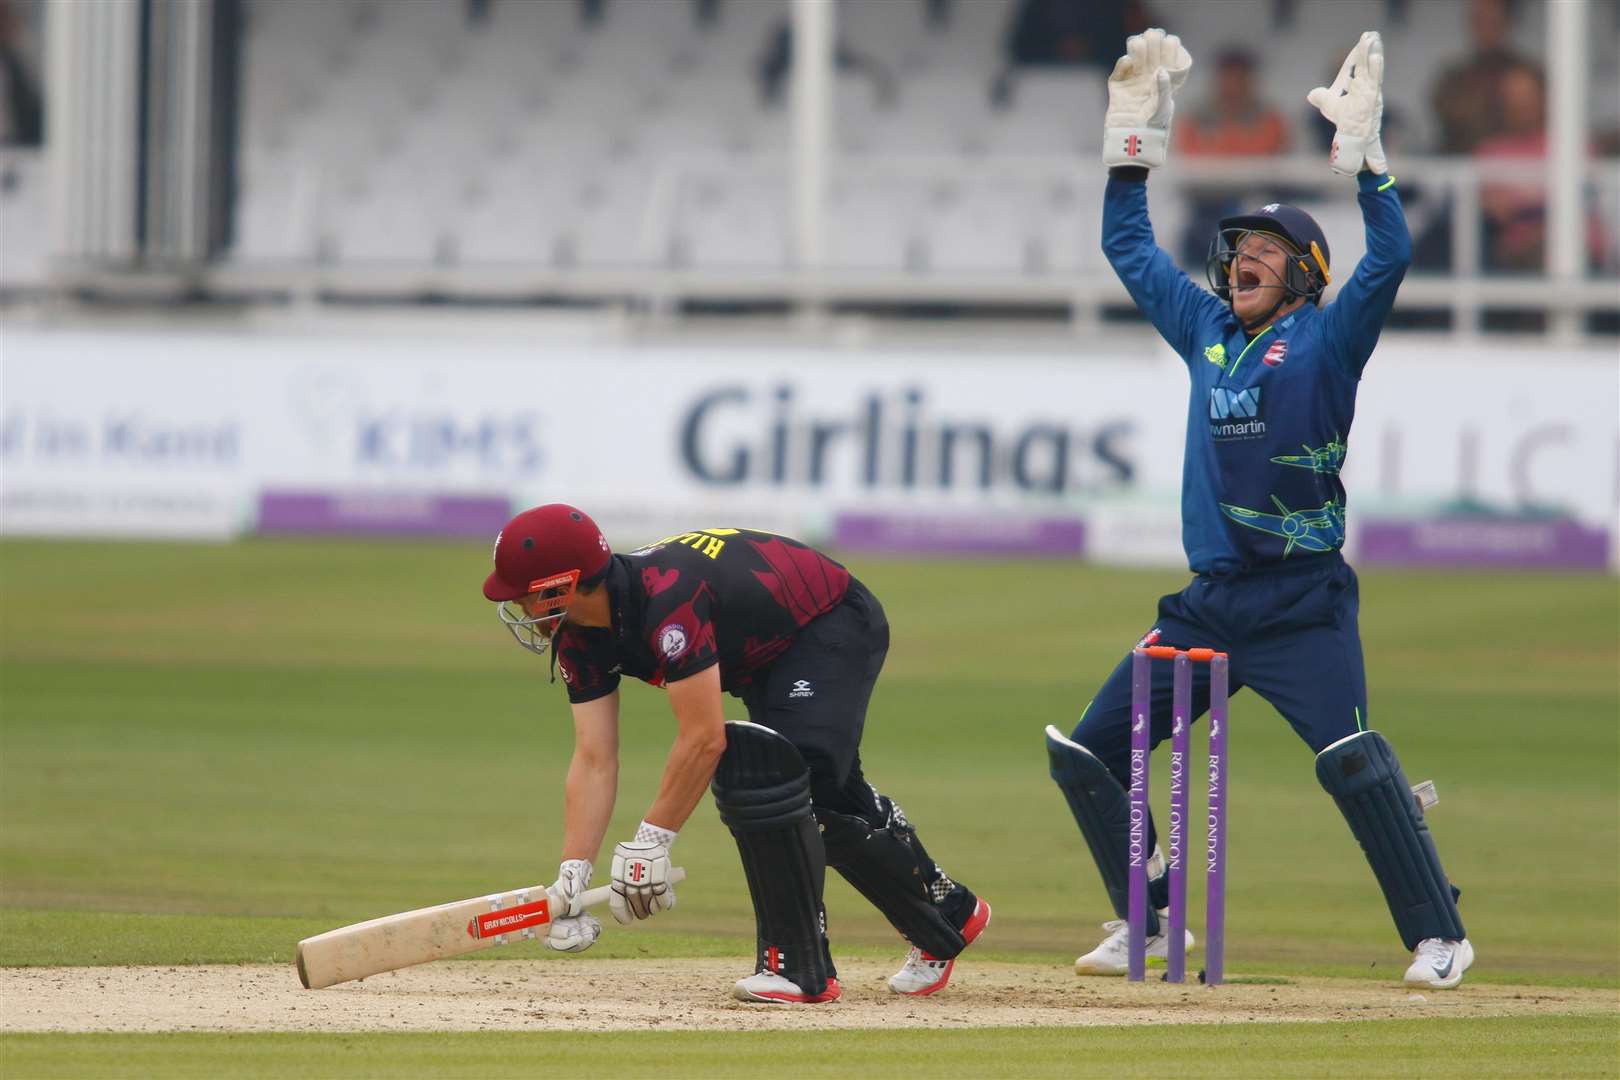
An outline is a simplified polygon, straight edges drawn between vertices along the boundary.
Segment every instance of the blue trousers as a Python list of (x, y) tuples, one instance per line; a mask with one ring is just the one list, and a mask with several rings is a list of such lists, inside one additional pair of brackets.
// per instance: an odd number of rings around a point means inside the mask
[[(1366, 684), (1358, 624), (1359, 592), (1356, 574), (1337, 553), (1222, 576), (1198, 575), (1183, 591), (1160, 599), (1157, 622), (1142, 642), (1181, 648), (1210, 647), (1230, 654), (1230, 692), (1248, 685), (1282, 714), (1314, 753), (1368, 725)], [(1128, 786), (1131, 654), (1127, 653), (1095, 696), (1070, 737), (1097, 755), (1121, 783)], [(1159, 660), (1153, 664), (1152, 745), (1169, 737), (1171, 727), (1172, 664)], [(1203, 717), (1209, 704), (1208, 665), (1194, 664), (1193, 718)]]

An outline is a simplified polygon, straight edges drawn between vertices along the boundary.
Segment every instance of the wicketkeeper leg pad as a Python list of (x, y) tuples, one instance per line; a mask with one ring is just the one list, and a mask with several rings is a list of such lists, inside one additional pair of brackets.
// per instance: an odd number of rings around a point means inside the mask
[(967, 945), (960, 930), (977, 905), (976, 896), (941, 872), (894, 801), (872, 789), (874, 804), (870, 815), (852, 815), (817, 806), (828, 862), (912, 944), (940, 960), (955, 958)]
[[(1051, 775), (1063, 794), (1095, 862), (1118, 919), (1128, 919), (1128, 875), (1130, 816), (1130, 795), (1096, 755), (1049, 725), (1045, 731)], [(1168, 882), (1162, 873), (1150, 880), (1147, 933), (1150, 937), (1159, 933), (1157, 910), (1168, 905)]]
[(1460, 939), (1467, 936), (1455, 902), (1458, 895), (1443, 870), (1433, 839), (1393, 749), (1378, 732), (1361, 731), (1331, 744), (1316, 757), (1316, 773), (1324, 789), (1333, 797), (1365, 854), (1381, 888), (1406, 949), (1413, 949), (1426, 938)]
[(821, 994), (835, 973), (825, 933), (824, 891), (826, 855), (811, 806), (810, 772), (797, 748), (771, 728), (739, 721), (726, 726), (727, 744), (710, 787), (721, 818), (735, 838), (755, 910), (757, 933), (757, 971), (772, 970), (796, 983), (807, 995)]

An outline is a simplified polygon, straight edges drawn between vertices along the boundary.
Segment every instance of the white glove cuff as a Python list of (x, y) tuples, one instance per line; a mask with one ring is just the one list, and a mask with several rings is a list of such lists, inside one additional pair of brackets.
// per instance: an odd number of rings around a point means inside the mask
[(1353, 176), (1360, 172), (1367, 157), (1368, 140), (1364, 137), (1347, 135), (1341, 131), (1335, 135), (1330, 162), (1331, 168), (1342, 175)]
[(1168, 147), (1168, 131), (1160, 128), (1145, 127), (1105, 128), (1103, 158), (1104, 164), (1110, 167), (1126, 165), (1132, 165), (1153, 168), (1165, 164)]
[(635, 843), (654, 843), (663, 845), (667, 849), (671, 848), (678, 835), (677, 831), (654, 825), (644, 820), (639, 824), (635, 837)]

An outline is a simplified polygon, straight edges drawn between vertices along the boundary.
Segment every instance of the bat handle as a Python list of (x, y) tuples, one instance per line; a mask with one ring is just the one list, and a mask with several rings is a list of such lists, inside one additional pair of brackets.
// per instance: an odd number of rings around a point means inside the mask
[[(584, 908), (594, 907), (607, 902), (612, 894), (611, 885), (604, 885), (586, 891), (581, 898), (582, 904)], [(684, 867), (675, 867), (670, 871), (669, 883), (673, 885), (684, 881), (687, 875)]]

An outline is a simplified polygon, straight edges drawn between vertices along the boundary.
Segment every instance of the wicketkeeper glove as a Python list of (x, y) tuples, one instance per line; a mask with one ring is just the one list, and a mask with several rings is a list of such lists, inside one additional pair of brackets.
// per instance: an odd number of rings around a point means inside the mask
[(1336, 127), (1330, 162), (1333, 170), (1344, 175), (1356, 175), (1363, 167), (1376, 174), (1387, 173), (1387, 163), (1381, 143), (1381, 125), (1383, 102), (1381, 86), (1384, 69), (1384, 58), (1381, 37), (1375, 30), (1363, 34), (1344, 62), (1331, 87), (1317, 87), (1308, 93), (1306, 100)]
[(673, 886), (669, 881), (671, 866), (667, 847), (662, 843), (633, 841), (618, 844), (613, 853), (610, 908), (615, 919), (623, 925), (675, 907), (676, 898)]
[(1132, 165), (1152, 168), (1165, 164), (1175, 91), (1185, 84), (1193, 59), (1177, 37), (1155, 27), (1128, 39), (1126, 54), (1118, 60), (1108, 82), (1109, 101), (1105, 121), (1103, 161), (1108, 166)]

